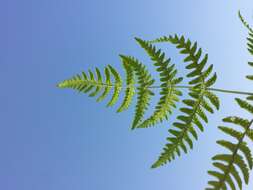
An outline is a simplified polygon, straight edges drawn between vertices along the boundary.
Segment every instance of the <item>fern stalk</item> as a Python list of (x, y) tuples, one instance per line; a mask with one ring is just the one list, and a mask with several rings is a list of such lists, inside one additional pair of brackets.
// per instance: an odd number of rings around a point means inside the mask
[[(231, 90), (220, 88), (206, 88), (206, 90), (210, 91), (223, 92), (221, 93), (236, 94), (243, 95), (252, 96), (253, 94), (252, 92), (242, 91), (235, 90)], [(173, 87), (181, 89), (185, 89), (200, 90), (197, 88), (195, 88), (191, 86), (183, 85), (178, 85)], [(115, 87), (115, 85), (110, 85), (103, 83), (92, 83), (96, 86), (107, 87), (105, 86), (111, 87)], [(147, 88), (152, 89), (158, 88), (157, 89), (161, 88), (161, 86), (160, 86), (151, 86)], [(57, 85), (57, 87), (62, 88), (64, 88), (64, 84), (61, 83)], [(130, 88), (133, 86), (119, 86), (123, 89), (126, 88)], [(81, 79), (80, 81), (76, 81), (76, 83), (82, 84), (83, 82)], [(137, 87), (136, 85), (135, 87)]]
[[(206, 90), (210, 91), (214, 91), (218, 92), (227, 93), (233, 94), (248, 95), (246, 96), (251, 95), (249, 96), (253, 95), (253, 93), (251, 92), (240, 91), (234, 90), (223, 89), (217, 88), (206, 88)], [(176, 88), (183, 88), (181, 89), (185, 88), (186, 89), (198, 90), (200, 89), (190, 86), (184, 85), (180, 86), (182, 85), (173, 86)], [(162, 88), (159, 86), (152, 86), (149, 88)]]

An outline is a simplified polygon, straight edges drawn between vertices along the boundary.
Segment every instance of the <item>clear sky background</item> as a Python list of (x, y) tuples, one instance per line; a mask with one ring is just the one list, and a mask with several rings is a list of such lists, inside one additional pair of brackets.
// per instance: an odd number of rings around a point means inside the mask
[[(253, 91), (252, 82), (246, 80), (245, 75), (253, 72), (246, 63), (250, 58), (246, 49), (247, 30), (241, 25), (236, 13), (240, 8), (243, 15), (253, 26), (253, 0), (230, 1), (212, 0), (158, 0), (154, 1), (142, 0), (42, 0), (2, 0), (0, 4), (0, 100), (1, 104), (0, 109), (0, 189), (7, 190), (142, 190), (196, 190), (205, 189), (208, 179), (207, 170), (211, 168), (211, 157), (222, 150), (214, 142), (220, 138), (226, 138), (217, 128), (224, 116), (235, 115), (248, 116), (238, 108), (233, 101), (234, 96), (220, 94), (222, 102), (221, 110), (214, 115), (209, 115), (209, 124), (205, 126), (205, 131), (194, 145), (195, 149), (170, 164), (155, 170), (150, 169), (150, 165), (159, 155), (166, 141), (167, 133), (172, 121), (166, 122), (153, 128), (133, 131), (129, 129), (134, 108), (120, 114), (115, 114), (116, 108), (105, 109), (106, 102), (99, 104), (84, 94), (78, 94), (71, 90), (63, 90), (55, 88), (58, 82), (84, 70), (97, 66), (101, 68), (110, 63), (122, 72), (118, 54), (123, 53), (137, 56), (147, 64), (152, 65), (143, 52), (133, 40), (135, 36), (150, 39), (174, 33), (183, 34), (198, 42), (203, 49), (209, 53), (209, 63), (213, 65), (218, 74), (218, 80), (215, 86), (231, 89)], [(174, 48), (162, 46), (180, 69), (183, 65)], [(253, 189), (253, 182), (243, 189)], [(182, 76), (185, 71), (181, 69)]]

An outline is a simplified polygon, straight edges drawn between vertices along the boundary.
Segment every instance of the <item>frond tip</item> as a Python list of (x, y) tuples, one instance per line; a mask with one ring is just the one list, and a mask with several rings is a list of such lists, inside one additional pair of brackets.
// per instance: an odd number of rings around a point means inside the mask
[(250, 33), (253, 33), (253, 30), (247, 22), (242, 15), (240, 11), (238, 11), (238, 16), (242, 23), (248, 30)]
[[(212, 158), (214, 162), (213, 165), (219, 171), (208, 171), (209, 175), (210, 175), (216, 178), (207, 183), (211, 186), (205, 189), (208, 190), (228, 190), (229, 188), (232, 190), (236, 190), (236, 185), (242, 190), (242, 181), (244, 181), (247, 185), (249, 181), (249, 170), (251, 170), (253, 166), (253, 159), (251, 151), (246, 140), (246, 136), (253, 142), (252, 136), (253, 132), (252, 128), (253, 118), (251, 121), (235, 116), (231, 117), (227, 117), (222, 120), (227, 123), (231, 123), (240, 127), (241, 129), (240, 131), (229, 127), (221, 126), (219, 127), (221, 131), (230, 136), (235, 140), (235, 142), (231, 142), (227, 140), (221, 140), (217, 141), (218, 144), (228, 150), (230, 152), (223, 154), (218, 154)], [(242, 100), (243, 99), (236, 98), (237, 104), (243, 109), (253, 114), (253, 106), (246, 101)], [(239, 173), (238, 168), (240, 171)]]
[[(67, 80), (65, 80), (57, 85), (60, 88), (70, 88), (79, 91), (79, 92), (88, 93), (90, 97), (94, 97), (101, 93), (101, 94), (97, 99), (97, 103), (105, 99), (109, 94), (112, 88), (113, 89), (114, 89), (111, 99), (107, 105), (107, 106), (111, 106), (115, 104), (117, 101), (119, 97), (122, 87), (122, 80), (117, 70), (110, 65), (108, 65), (104, 70), (105, 79), (103, 82), (103, 78), (101, 72), (97, 67), (94, 73), (90, 70), (88, 71), (89, 75), (82, 71), (82, 75), (77, 75)], [(111, 81), (112, 76), (114, 78), (114, 82)], [(103, 89), (102, 93), (101, 92)]]
[[(243, 17), (240, 12), (239, 10), (238, 15), (242, 23), (248, 30), (247, 45), (248, 52), (252, 55), (253, 55), (253, 30), (247, 22)], [(253, 75), (248, 75), (245, 77), (249, 80), (253, 80)], [(253, 100), (253, 96), (252, 95), (246, 98), (249, 100)], [(248, 62), (249, 66), (253, 67), (253, 62)]]

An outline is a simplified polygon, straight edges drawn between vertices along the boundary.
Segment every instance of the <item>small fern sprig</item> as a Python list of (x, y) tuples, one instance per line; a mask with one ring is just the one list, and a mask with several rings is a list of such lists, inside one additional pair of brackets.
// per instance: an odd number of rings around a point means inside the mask
[[(118, 72), (110, 65), (108, 65), (105, 69), (104, 71), (106, 78), (103, 82), (102, 75), (99, 69), (97, 67), (95, 73), (90, 70), (88, 71), (89, 75), (89, 76), (84, 72), (82, 72), (82, 75), (77, 75), (73, 77), (58, 84), (59, 89), (60, 88), (71, 88), (80, 92), (86, 93), (90, 93), (89, 94), (90, 97), (94, 97), (98, 95), (101, 91), (104, 88), (104, 92), (97, 99), (98, 102), (102, 101), (109, 93), (112, 88), (114, 88), (114, 91), (110, 101), (108, 102), (107, 107), (112, 106), (117, 102), (122, 86), (122, 80)], [(111, 83), (111, 76), (115, 77), (114, 78), (114, 84)], [(96, 79), (95, 77), (96, 74)]]
[[(249, 170), (251, 170), (253, 165), (253, 160), (251, 151), (246, 140), (246, 136), (253, 142), (253, 132), (252, 127), (253, 119), (250, 121), (240, 117), (234, 116), (232, 117), (227, 117), (222, 120), (225, 122), (234, 124), (242, 128), (241, 132), (239, 130), (224, 126), (220, 126), (219, 129), (226, 134), (232, 137), (237, 141), (233, 143), (227, 140), (221, 140), (217, 141), (217, 143), (231, 152), (228, 154), (218, 154), (212, 158), (214, 162), (213, 165), (220, 171), (208, 171), (209, 175), (210, 175), (216, 178), (216, 180), (212, 180), (207, 183), (212, 187), (205, 188), (208, 190), (227, 190), (229, 185), (232, 190), (236, 190), (236, 184), (242, 190), (242, 180), (237, 169), (238, 166), (242, 174), (245, 183), (248, 184), (249, 180)], [(253, 114), (253, 106), (246, 101), (242, 100), (243, 99), (236, 98), (237, 104), (243, 109)]]
[(213, 69), (213, 65), (208, 66), (205, 70), (205, 67), (208, 59), (208, 55), (206, 53), (201, 60), (202, 54), (202, 49), (197, 47), (197, 43), (192, 43), (189, 39), (185, 40), (184, 36), (178, 37), (177, 35), (173, 36), (159, 38), (150, 42), (150, 43), (167, 42), (174, 44), (178, 50), (179, 49), (181, 54), (185, 54), (186, 56), (184, 62), (188, 63), (185, 68), (191, 71), (187, 75), (188, 78), (194, 78), (189, 81), (189, 85), (193, 85), (189, 92), (191, 99), (187, 99), (183, 100), (183, 104), (187, 105), (179, 109), (183, 114), (177, 117), (178, 121), (173, 123), (174, 129), (169, 129), (170, 137), (166, 138), (169, 142), (163, 150), (164, 150), (158, 159), (152, 166), (153, 169), (160, 166), (175, 159), (175, 155), (181, 156), (181, 149), (184, 153), (188, 152), (187, 144), (191, 150), (193, 147), (193, 143), (192, 138), (197, 140), (198, 138), (197, 132), (194, 126), (198, 127), (201, 131), (205, 130), (201, 121), (201, 120), (207, 123), (208, 121), (206, 114), (204, 111), (205, 110), (213, 114), (214, 111), (210, 104), (211, 103), (217, 109), (219, 109), (219, 98), (213, 93), (208, 90), (216, 81), (217, 77), (216, 72), (210, 77)]
[[(128, 108), (136, 91), (137, 91), (137, 102), (135, 110), (135, 114), (132, 125), (132, 129), (137, 128), (145, 128), (156, 124), (168, 118), (168, 113), (172, 113), (172, 107), (176, 107), (175, 103), (179, 101), (179, 97), (181, 93), (176, 86), (178, 84), (182, 81), (182, 77), (176, 77), (177, 71), (174, 66), (170, 64), (170, 59), (165, 59), (165, 53), (162, 52), (161, 49), (157, 50), (154, 46), (143, 40), (136, 38), (136, 41), (145, 49), (147, 53), (154, 62), (158, 72), (160, 73), (161, 89), (160, 93), (161, 97), (157, 105), (153, 114), (148, 118), (143, 121), (143, 119), (145, 112), (148, 108), (151, 97), (154, 93), (152, 91), (154, 80), (151, 76), (145, 65), (135, 58), (130, 56), (120, 55), (126, 75), (126, 87), (124, 99), (121, 105), (117, 110), (117, 112), (122, 112)], [(89, 96), (94, 97), (104, 88), (104, 92), (99, 99), (100, 102), (108, 95), (111, 89), (115, 89), (113, 95), (107, 106), (111, 106), (115, 104), (120, 94), (120, 92), (123, 87), (121, 78), (118, 72), (110, 65), (105, 68), (106, 79), (103, 84), (100, 72), (97, 68), (96, 70), (97, 74), (96, 80), (93, 72), (89, 71), (90, 78), (86, 77), (82, 79), (78, 75), (57, 85), (62, 88), (72, 88), (86, 93), (95, 88), (97, 89)], [(74, 83), (77, 85), (84, 85), (89, 87), (88, 91), (83, 91), (70, 84)], [(114, 83), (110, 82), (111, 74), (114, 78)], [(134, 81), (136, 77), (138, 81)]]

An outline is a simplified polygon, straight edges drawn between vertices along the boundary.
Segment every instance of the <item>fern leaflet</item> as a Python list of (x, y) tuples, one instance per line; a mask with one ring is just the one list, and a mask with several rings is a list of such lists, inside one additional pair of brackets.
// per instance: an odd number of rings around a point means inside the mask
[[(105, 84), (106, 84), (108, 85), (104, 86), (104, 92), (97, 98), (97, 102), (99, 102), (105, 99), (108, 94), (110, 91), (112, 87), (112, 85), (110, 77), (110, 72), (108, 68), (106, 67), (104, 71), (105, 73), (106, 78), (105, 80)], [(84, 72), (83, 73), (84, 75)]]
[(129, 65), (123, 58), (122, 60), (124, 69), (125, 69), (127, 79), (126, 80), (126, 84), (127, 86), (125, 92), (125, 96), (123, 101), (121, 105), (118, 109), (117, 112), (121, 112), (125, 110), (129, 107), (133, 97), (135, 93), (135, 89), (134, 84), (135, 84), (134, 75), (134, 70), (133, 70), (131, 65)]
[(150, 126), (153, 126), (159, 122), (161, 122), (166, 118), (167, 120), (168, 116), (168, 112), (170, 115), (172, 112), (172, 107), (176, 108), (176, 104), (175, 103), (179, 101), (178, 95), (179, 96), (181, 95), (181, 91), (179, 91), (176, 87), (182, 80), (184, 78), (178, 78), (176, 77), (177, 71), (174, 67), (176, 65), (171, 65), (170, 63), (170, 59), (166, 59), (165, 57), (165, 53), (163, 53), (160, 49), (158, 50), (151, 44), (141, 39), (137, 38), (136, 39), (136, 40), (140, 45), (147, 52), (150, 57), (154, 62), (154, 64), (157, 68), (157, 70), (160, 74), (161, 88), (160, 95), (161, 95), (160, 99), (155, 108), (155, 110), (153, 114), (147, 119), (137, 126), (137, 128), (146, 128)]
[(193, 86), (190, 90), (189, 95), (192, 98), (183, 100), (183, 102), (186, 106), (179, 109), (183, 114), (177, 117), (178, 121), (173, 123), (174, 129), (170, 129), (169, 132), (171, 136), (166, 139), (170, 142), (164, 148), (162, 153), (156, 162), (152, 166), (152, 168), (155, 168), (165, 164), (170, 161), (174, 160), (176, 155), (181, 156), (181, 149), (184, 153), (188, 152), (187, 144), (191, 150), (193, 145), (192, 137), (197, 140), (198, 138), (197, 132), (194, 126), (198, 127), (201, 131), (205, 130), (201, 121), (201, 120), (207, 124), (208, 120), (204, 110), (213, 113), (214, 111), (210, 104), (210, 103), (217, 109), (219, 109), (219, 100), (217, 96), (213, 93), (208, 90), (215, 82), (217, 77), (215, 72), (210, 78), (211, 73), (213, 69), (213, 65), (211, 65), (205, 69), (208, 58), (206, 53), (201, 60), (202, 54), (202, 49), (197, 47), (197, 43), (192, 43), (189, 39), (185, 40), (184, 36), (178, 37), (177, 35), (173, 36), (159, 38), (149, 42), (151, 43), (164, 42), (168, 42), (176, 45), (176, 48), (179, 49), (181, 54), (187, 54), (183, 62), (187, 62), (186, 69), (191, 70), (187, 77), (192, 78), (188, 84)]
[[(246, 21), (241, 14), (239, 10), (238, 14), (240, 19), (243, 24), (248, 30), (248, 33), (249, 37), (248, 35), (247, 39), (248, 52), (253, 56), (253, 30)], [(247, 75), (246, 78), (250, 80), (253, 80), (253, 75)], [(253, 100), (253, 95), (249, 96), (246, 98), (249, 100)], [(253, 62), (248, 62), (249, 66), (253, 67)]]
[(107, 107), (112, 106), (116, 103), (119, 97), (120, 92), (122, 87), (122, 81), (120, 76), (118, 72), (110, 65), (108, 65), (109, 68), (111, 72), (114, 77), (115, 81), (114, 87), (114, 91), (111, 99), (107, 105)]
[(120, 55), (123, 61), (128, 64), (133, 68), (138, 79), (138, 83), (139, 85), (137, 88), (137, 94), (138, 94), (136, 107), (135, 110), (135, 114), (132, 125), (132, 129), (136, 128), (139, 123), (141, 122), (145, 112), (147, 110), (151, 97), (153, 94), (153, 92), (149, 89), (152, 84), (154, 83), (154, 79), (151, 76), (146, 68), (146, 66), (138, 61), (138, 60), (132, 57), (128, 56)]

